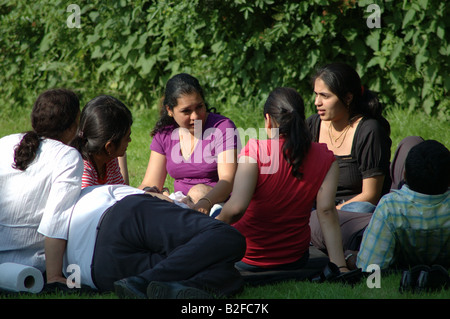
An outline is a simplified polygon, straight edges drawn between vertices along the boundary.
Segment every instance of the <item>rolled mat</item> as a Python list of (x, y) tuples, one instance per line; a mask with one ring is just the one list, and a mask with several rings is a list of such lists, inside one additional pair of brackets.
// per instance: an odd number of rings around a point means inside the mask
[(9, 262), (0, 264), (0, 289), (13, 292), (20, 292), (39, 293), (43, 288), (44, 284), (44, 280), (41, 271), (33, 267), (15, 263), (10, 263)]

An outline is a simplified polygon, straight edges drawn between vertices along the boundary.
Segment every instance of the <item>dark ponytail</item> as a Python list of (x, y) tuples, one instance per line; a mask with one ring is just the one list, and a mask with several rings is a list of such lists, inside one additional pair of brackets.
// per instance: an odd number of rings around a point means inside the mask
[[(320, 78), (337, 97), (349, 108), (350, 122), (351, 123), (361, 116), (378, 120), (379, 122), (386, 131), (389, 136), (390, 132), (390, 126), (388, 121), (382, 116), (383, 106), (374, 92), (367, 89), (361, 84), (361, 80), (357, 72), (349, 65), (342, 63), (333, 63), (325, 66), (318, 70), (312, 79), (313, 85), (316, 79)], [(346, 99), (349, 92), (353, 97), (349, 105), (347, 104)]]
[(38, 97), (33, 107), (31, 115), (31, 122), (33, 130), (25, 133), (21, 141), (15, 148), (13, 168), (25, 171), (35, 158), (42, 139), (47, 138), (58, 140), (62, 139), (62, 134), (74, 124), (79, 113), (79, 100), (76, 94), (70, 90), (62, 89), (52, 89), (44, 92)]
[(292, 169), (292, 175), (300, 180), (304, 175), (299, 169), (311, 146), (312, 138), (305, 122), (304, 105), (303, 99), (295, 89), (291, 88), (277, 88), (271, 92), (264, 106), (264, 113), (269, 115), (277, 122), (280, 136), (284, 137), (285, 141), (282, 149), (284, 158), (288, 162)]
[(30, 131), (25, 133), (19, 145), (15, 148), (13, 168), (25, 171), (31, 162), (35, 159), (37, 151), (41, 141), (41, 137), (34, 131)]

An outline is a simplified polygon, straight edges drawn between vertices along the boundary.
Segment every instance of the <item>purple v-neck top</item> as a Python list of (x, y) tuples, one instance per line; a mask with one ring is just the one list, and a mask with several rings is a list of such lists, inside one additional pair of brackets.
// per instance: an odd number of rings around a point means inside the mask
[(235, 124), (229, 119), (221, 115), (214, 113), (209, 113), (202, 131), (202, 136), (198, 141), (190, 157), (186, 159), (182, 156), (180, 146), (178, 126), (174, 125), (168, 126), (162, 130), (155, 134), (151, 143), (150, 150), (166, 156), (166, 168), (168, 173), (174, 180), (174, 192), (180, 191), (186, 195), (190, 188), (195, 185), (201, 183), (209, 185), (213, 187), (218, 182), (217, 159), (218, 154), (224, 151), (233, 149), (240, 150), (240, 139)]

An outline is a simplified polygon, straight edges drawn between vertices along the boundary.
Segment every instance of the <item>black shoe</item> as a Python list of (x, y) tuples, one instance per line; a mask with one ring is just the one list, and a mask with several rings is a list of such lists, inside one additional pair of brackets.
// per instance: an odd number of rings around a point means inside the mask
[(447, 289), (450, 285), (450, 278), (448, 272), (445, 268), (440, 265), (432, 265), (428, 272), (421, 272), (417, 281), (415, 292), (423, 292), (421, 291), (429, 292), (438, 291), (442, 289)]
[(114, 283), (115, 292), (119, 298), (124, 299), (147, 299), (146, 290), (148, 285), (148, 281), (142, 278), (143, 277), (134, 276), (119, 280)]
[(213, 299), (213, 297), (205, 291), (196, 288), (190, 287), (174, 282), (165, 282), (151, 281), (147, 288), (147, 297), (150, 299)]
[(402, 275), (399, 289), (400, 293), (409, 292), (415, 292), (417, 289), (419, 283), (424, 286), (428, 276), (428, 272), (430, 271), (430, 267), (426, 265), (418, 265), (408, 270), (403, 271)]
[(311, 279), (312, 282), (323, 283), (321, 282), (331, 281), (336, 280), (334, 279), (340, 275), (340, 273), (339, 268), (334, 263), (330, 262), (327, 265), (320, 274), (316, 276)]

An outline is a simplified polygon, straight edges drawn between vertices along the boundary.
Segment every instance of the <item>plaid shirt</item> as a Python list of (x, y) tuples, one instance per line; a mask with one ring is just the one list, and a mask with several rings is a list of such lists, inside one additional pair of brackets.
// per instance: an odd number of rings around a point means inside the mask
[(394, 190), (381, 199), (364, 234), (357, 260), (357, 266), (365, 271), (370, 264), (378, 264), (382, 270), (394, 264), (404, 267), (420, 264), (438, 264), (450, 266), (450, 190), (443, 194), (437, 195), (427, 195), (415, 192), (405, 185), (399, 190)]

